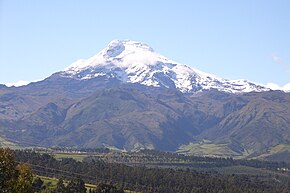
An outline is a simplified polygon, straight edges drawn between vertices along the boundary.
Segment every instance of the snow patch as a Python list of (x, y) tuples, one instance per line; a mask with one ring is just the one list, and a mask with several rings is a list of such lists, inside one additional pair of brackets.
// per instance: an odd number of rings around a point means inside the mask
[(244, 80), (228, 80), (209, 74), (188, 66), (184, 64), (180, 64), (169, 59), (154, 51), (151, 47), (146, 44), (129, 40), (119, 41), (121, 40), (113, 40), (109, 45), (96, 55), (86, 60), (82, 59), (77, 61), (72, 64), (62, 72), (62, 75), (78, 79), (88, 79), (103, 76), (114, 77), (124, 82), (139, 83), (144, 85), (157, 87), (176, 88), (185, 93), (188, 92), (198, 92), (203, 90), (216, 89), (220, 91), (235, 93), (256, 91), (257, 92), (266, 91), (270, 88)]

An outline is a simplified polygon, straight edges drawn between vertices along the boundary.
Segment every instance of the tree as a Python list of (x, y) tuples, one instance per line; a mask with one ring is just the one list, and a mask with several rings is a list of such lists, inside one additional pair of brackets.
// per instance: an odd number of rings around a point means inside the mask
[(18, 175), (16, 182), (14, 185), (14, 187), (15, 193), (30, 193), (34, 191), (32, 191), (32, 187), (33, 175), (30, 166), (29, 166), (26, 164), (20, 163), (16, 168)]
[(96, 193), (124, 193), (124, 191), (122, 190), (117, 189), (115, 186), (107, 184), (101, 183), (96, 187)]
[(33, 177), (31, 169), (28, 165), (24, 164), (16, 164), (13, 151), (7, 148), (7, 149), (0, 148), (0, 193), (29, 193), (33, 192), (32, 189), (32, 183)]
[(71, 192), (74, 193), (86, 193), (86, 190), (84, 181), (81, 179), (74, 179), (72, 180), (71, 180), (67, 186), (68, 191), (71, 193)]
[(17, 175), (17, 173), (15, 169), (16, 168), (16, 164), (14, 159), (14, 155), (12, 151), (13, 150), (0, 148), (0, 193), (5, 192), (9, 192), (13, 191), (11, 189), (13, 185), (15, 182)]
[(63, 179), (59, 179), (57, 183), (56, 190), (57, 193), (66, 193), (67, 192), (67, 188), (65, 186), (63, 182)]
[(43, 183), (43, 181), (38, 177), (36, 178), (35, 179), (32, 184), (33, 190), (34, 188), (37, 192), (37, 190), (41, 190)]

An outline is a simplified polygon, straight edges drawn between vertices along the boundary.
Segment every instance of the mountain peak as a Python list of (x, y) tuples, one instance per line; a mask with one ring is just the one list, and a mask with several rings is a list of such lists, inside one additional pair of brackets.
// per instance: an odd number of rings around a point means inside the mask
[(79, 60), (72, 64), (60, 74), (63, 76), (81, 80), (91, 79), (97, 77), (115, 78), (123, 82), (143, 84), (147, 86), (162, 87), (181, 90), (181, 92), (188, 93), (198, 92), (203, 90), (216, 89), (220, 91), (236, 93), (256, 91), (257, 92), (269, 90), (268, 88), (253, 83), (245, 80), (237, 80), (233, 81), (220, 78), (211, 74), (205, 73), (186, 65), (175, 62), (155, 52), (151, 47), (144, 43), (130, 40), (114, 40), (109, 43), (107, 47), (91, 58), (84, 60)]
[(69, 74), (74, 74), (84, 70), (91, 69), (96, 67), (113, 66), (117, 67), (124, 68), (137, 65), (142, 66), (155, 65), (158, 61), (165, 62), (174, 62), (157, 53), (155, 53), (153, 49), (145, 43), (129, 40), (112, 40), (107, 46), (107, 47), (102, 50), (94, 56), (86, 60), (82, 59), (77, 61), (73, 63), (67, 68), (64, 71)]
[(115, 57), (122, 53), (125, 49), (125, 47), (124, 42), (118, 40), (114, 40), (112, 41), (111, 41), (105, 50), (105, 53), (107, 57)]
[(108, 45), (103, 51), (106, 56), (109, 57), (116, 57), (125, 51), (128, 53), (130, 53), (140, 51), (145, 51), (154, 52), (154, 51), (151, 47), (146, 44), (140, 42), (129, 40), (112, 40)]

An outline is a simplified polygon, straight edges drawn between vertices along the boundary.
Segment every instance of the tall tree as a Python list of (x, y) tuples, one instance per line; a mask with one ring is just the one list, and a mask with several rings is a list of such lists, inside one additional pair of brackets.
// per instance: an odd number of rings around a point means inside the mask
[(56, 187), (56, 192), (59, 193), (66, 193), (67, 192), (67, 188), (65, 186), (62, 178), (58, 180)]
[(72, 180), (71, 180), (67, 186), (67, 189), (70, 191), (68, 192), (76, 193), (74, 192), (81, 193), (86, 193), (86, 190), (84, 181), (81, 179), (74, 179)]
[(15, 193), (30, 193), (34, 191), (32, 191), (32, 187), (33, 175), (30, 166), (29, 166), (26, 164), (20, 163), (16, 168), (18, 175), (16, 182), (14, 185), (14, 187)]
[(13, 150), (0, 148), (0, 193), (12, 191), (12, 186), (14, 185), (17, 175), (17, 173), (15, 169), (16, 168), (16, 164), (14, 159), (14, 155), (12, 151)]
[(35, 179), (32, 184), (33, 190), (34, 188), (37, 192), (37, 190), (41, 190), (42, 186), (44, 182), (38, 177), (36, 178)]
[(7, 149), (0, 148), (0, 193), (29, 193), (33, 192), (32, 189), (32, 183), (33, 177), (31, 169), (28, 165), (24, 164), (16, 164), (13, 151), (7, 148)]

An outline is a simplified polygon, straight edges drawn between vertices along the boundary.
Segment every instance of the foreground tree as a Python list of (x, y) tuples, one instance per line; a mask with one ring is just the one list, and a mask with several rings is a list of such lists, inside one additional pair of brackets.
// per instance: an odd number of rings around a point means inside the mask
[(0, 193), (29, 193), (33, 192), (32, 187), (32, 183), (33, 177), (31, 169), (28, 165), (24, 164), (16, 164), (12, 150), (0, 148)]
[(31, 169), (31, 167), (25, 164), (21, 163), (16, 168), (18, 175), (18, 176), (14, 185), (14, 187), (15, 193), (29, 193), (33, 192), (32, 186), (33, 176)]
[(12, 151), (9, 149), (5, 149), (1, 148), (0, 151), (0, 192), (10, 192), (12, 191), (12, 187), (14, 184), (16, 180), (17, 174), (15, 168), (16, 168), (16, 164), (14, 159), (14, 155)]

